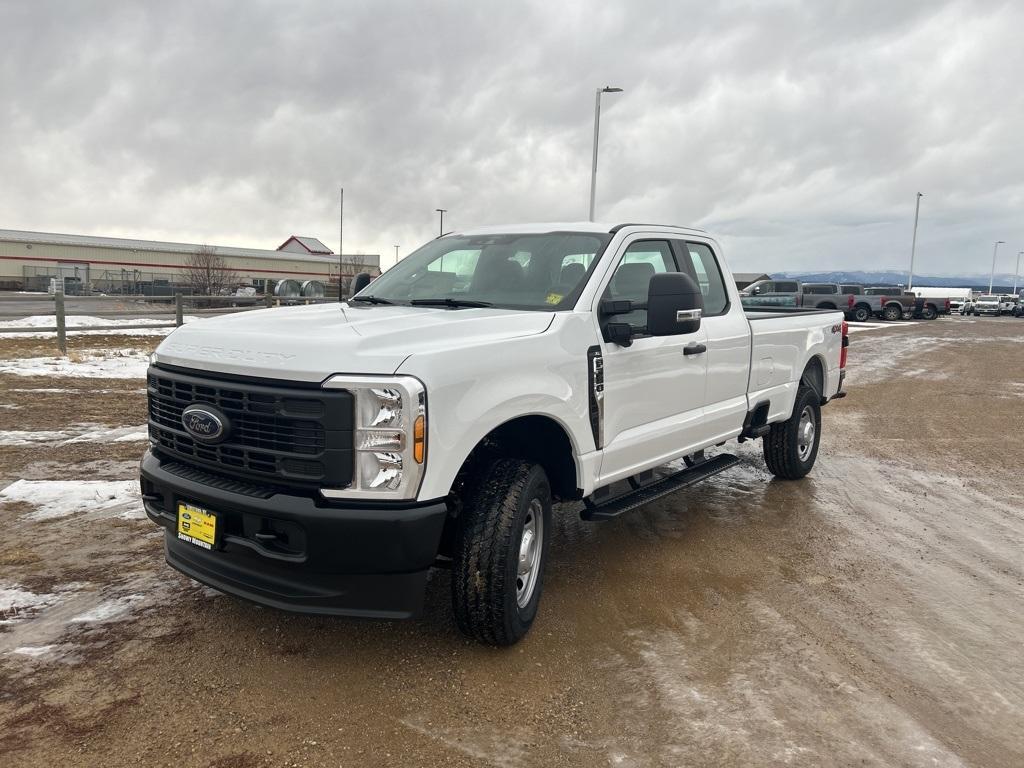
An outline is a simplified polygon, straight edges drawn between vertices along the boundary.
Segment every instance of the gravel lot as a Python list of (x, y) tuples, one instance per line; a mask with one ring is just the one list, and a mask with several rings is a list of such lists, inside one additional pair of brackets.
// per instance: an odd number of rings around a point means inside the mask
[[(131, 431), (145, 422), (141, 379), (0, 374), (0, 489), (0, 648), (0, 764), (7, 766), (527, 766), (1024, 765), (1024, 459), (1024, 320), (953, 318), (864, 330), (851, 337), (849, 397), (824, 409), (824, 442), (813, 474), (796, 484), (770, 480), (755, 444), (741, 447), (742, 465), (701, 485), (609, 523), (585, 524), (567, 507), (558, 517), (541, 611), (530, 637), (509, 650), (480, 647), (458, 636), (448, 617), (448, 576), (438, 571), (429, 586), (427, 614), (416, 622), (394, 623), (290, 616), (219, 595), (171, 571), (163, 562), (161, 536), (125, 489), (144, 446)], [(156, 339), (93, 336), (72, 338), (72, 360), (90, 360), (107, 348), (142, 357)], [(0, 339), (0, 361), (54, 354), (51, 341)], [(118, 439), (90, 440), (82, 436), (116, 428)]]

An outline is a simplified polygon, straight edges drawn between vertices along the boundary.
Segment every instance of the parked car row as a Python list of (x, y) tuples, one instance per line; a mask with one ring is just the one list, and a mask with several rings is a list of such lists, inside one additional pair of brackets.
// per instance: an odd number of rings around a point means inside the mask
[(913, 318), (930, 320), (951, 312), (951, 298), (919, 297), (896, 286), (866, 286), (851, 284), (817, 283), (803, 283), (793, 280), (763, 280), (753, 283), (741, 292), (741, 302), (747, 307), (770, 306), (790, 306), (843, 311), (850, 320), (865, 322), (875, 317), (890, 321)]
[(1015, 317), (1024, 316), (1024, 309), (1020, 296), (1009, 294), (996, 295), (989, 294), (966, 300), (960, 309), (960, 314), (979, 316), (987, 315), (992, 316), (1009, 315)]

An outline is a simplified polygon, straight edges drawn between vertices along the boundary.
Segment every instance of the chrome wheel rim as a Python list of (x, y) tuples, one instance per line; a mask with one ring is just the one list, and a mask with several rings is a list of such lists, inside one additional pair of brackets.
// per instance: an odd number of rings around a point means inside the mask
[(540, 571), (540, 563), (543, 541), (543, 507), (540, 500), (535, 498), (530, 503), (524, 523), (519, 545), (516, 584), (516, 595), (518, 607), (525, 608), (529, 603), (535, 590)]
[(805, 406), (801, 414), (798, 430), (798, 436), (797, 445), (799, 458), (803, 462), (807, 460), (813, 447), (816, 433), (816, 425), (813, 411), (810, 406)]

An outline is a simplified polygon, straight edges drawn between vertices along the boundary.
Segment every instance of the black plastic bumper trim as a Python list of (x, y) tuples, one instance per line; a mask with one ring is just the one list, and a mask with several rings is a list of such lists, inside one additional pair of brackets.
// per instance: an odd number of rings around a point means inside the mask
[[(269, 606), (298, 612), (381, 617), (416, 616), (421, 606), (427, 573), (436, 559), (448, 511), (445, 501), (341, 505), (312, 497), (276, 493), (262, 499), (190, 481), (161, 467), (161, 460), (148, 451), (140, 464), (145, 508), (150, 519), (164, 528), (168, 564), (187, 575), (220, 590)], [(176, 539), (176, 511), (179, 500), (194, 503), (223, 517), (223, 528), (213, 552)], [(274, 537), (256, 535), (284, 531), (280, 547)]]

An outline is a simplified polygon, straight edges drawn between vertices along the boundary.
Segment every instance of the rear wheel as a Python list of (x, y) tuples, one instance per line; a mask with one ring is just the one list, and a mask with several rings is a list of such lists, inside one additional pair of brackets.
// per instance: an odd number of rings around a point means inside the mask
[(806, 475), (814, 465), (820, 442), (820, 397), (812, 388), (802, 384), (798, 391), (793, 413), (787, 421), (773, 424), (768, 434), (763, 438), (763, 451), (768, 470), (777, 477), (784, 479), (800, 479)]
[(886, 321), (893, 321), (900, 320), (904, 314), (901, 305), (891, 304), (885, 307), (883, 311), (883, 316)]
[(926, 306), (922, 308), (921, 315), (923, 319), (928, 320), (932, 320), (936, 319), (938, 313), (934, 306), (930, 305), (926, 305)]
[(462, 632), (484, 643), (503, 646), (514, 644), (526, 634), (535, 618), (540, 600), (551, 514), (551, 490), (545, 471), (541, 466), (515, 459), (498, 459), (486, 468), (459, 518), (452, 572), (452, 602), (456, 622)]
[(854, 321), (859, 322), (867, 322), (871, 316), (870, 308), (864, 305), (858, 305), (853, 309), (852, 316)]

